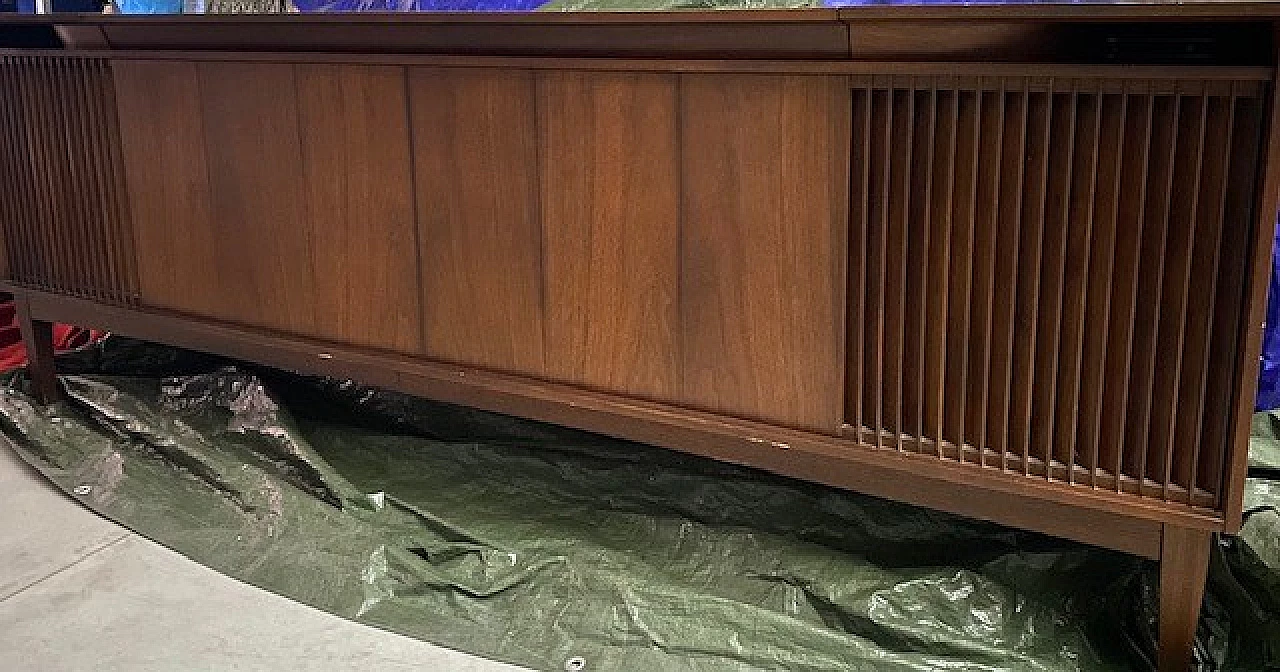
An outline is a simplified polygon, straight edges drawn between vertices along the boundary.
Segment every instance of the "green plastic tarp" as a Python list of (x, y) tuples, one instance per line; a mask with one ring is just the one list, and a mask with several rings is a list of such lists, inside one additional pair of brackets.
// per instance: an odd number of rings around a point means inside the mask
[[(0, 398), (2, 430), (27, 461), (90, 508), (207, 566), (260, 587), (344, 617), (461, 650), (538, 669), (558, 670), (577, 657), (591, 670), (1071, 670), (1152, 669), (1156, 567), (1142, 559), (619, 440), (376, 390), (345, 381), (301, 376), (112, 336), (103, 343), (59, 360), (66, 400), (44, 409), (27, 396), (22, 372), (11, 374)], [(1206, 669), (1268, 669), (1280, 665), (1280, 516), (1266, 507), (1280, 502), (1280, 482), (1249, 480), (1249, 518), (1241, 537), (1225, 541), (1215, 553), (1197, 653)], [(1255, 422), (1257, 467), (1280, 466), (1280, 417), (1263, 415)]]

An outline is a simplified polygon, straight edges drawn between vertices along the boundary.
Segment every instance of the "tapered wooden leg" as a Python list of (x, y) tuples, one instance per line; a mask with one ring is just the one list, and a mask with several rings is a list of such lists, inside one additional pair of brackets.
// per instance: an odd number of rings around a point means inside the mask
[(27, 372), (32, 384), (33, 393), (39, 403), (48, 404), (57, 401), (60, 393), (55, 370), (52, 326), (50, 322), (32, 319), (29, 302), (22, 298), (17, 298), (14, 303), (27, 356), (28, 364)]
[(1165, 524), (1161, 552), (1159, 619), (1159, 672), (1185, 672), (1190, 669), (1196, 627), (1205, 588), (1213, 532)]

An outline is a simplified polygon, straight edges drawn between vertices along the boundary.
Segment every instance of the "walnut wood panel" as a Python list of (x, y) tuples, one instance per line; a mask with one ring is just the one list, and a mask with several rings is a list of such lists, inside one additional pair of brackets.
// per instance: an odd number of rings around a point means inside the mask
[(589, 73), (548, 73), (538, 75), (539, 167), (543, 233), (546, 310), (546, 373), (549, 378), (642, 397), (671, 400), (679, 398), (681, 386), (679, 289), (680, 157), (676, 76), (664, 75)]
[(314, 328), (317, 300), (314, 281), (316, 269), (311, 258), (308, 221), (311, 204), (306, 201), (302, 183), (302, 150), (298, 122), (298, 104), (293, 66), (282, 64), (202, 64), (198, 68), (213, 223), (215, 227), (216, 287), (226, 295), (222, 308), (229, 320), (296, 333), (307, 333)]
[(431, 358), (541, 376), (544, 371), (544, 304), (542, 274), (542, 237), (539, 202), (535, 80), (531, 72), (421, 68), (409, 70), (418, 223), (421, 250), (424, 351)]
[(681, 232), (681, 321), (683, 333), (684, 399), (688, 404), (716, 411), (831, 432), (842, 422), (844, 256), (848, 211), (850, 100), (845, 78), (684, 75), (681, 82), (683, 213)]
[[(993, 78), (972, 89), (961, 79), (904, 77), (854, 78), (854, 136), (867, 139), (852, 155), (867, 166), (852, 183), (854, 208), (851, 243), (851, 324), (850, 372), (848, 413), (868, 442), (1053, 480), (1080, 483), (1208, 508), (1221, 502), (1229, 440), (1231, 362), (1242, 327), (1243, 253), (1251, 221), (1263, 100), (1252, 85), (1183, 80), (1175, 93), (1155, 93), (1141, 80), (1119, 78), (1108, 84), (1082, 79)], [(902, 219), (912, 197), (939, 205)], [(909, 267), (907, 294), (899, 270)]]
[(139, 292), (148, 305), (226, 319), (231, 316), (223, 307), (228, 295), (214, 279), (219, 278), (217, 246), (224, 245), (213, 222), (197, 64), (153, 61), (123, 61), (112, 65), (117, 90), (123, 155), (137, 245), (146, 252), (138, 258)]
[(421, 351), (421, 321), (417, 241), (404, 72), (403, 67), (301, 65), (296, 68), (303, 174), (303, 196), (308, 204), (311, 249), (316, 301), (312, 334), (337, 341), (407, 352)]
[(137, 292), (132, 236), (124, 192), (109, 64), (104, 59), (68, 57), (39, 58), (8, 56), (0, 58), (0, 178), (4, 273), (16, 283), (121, 305), (135, 301)]
[(402, 69), (351, 66), (123, 61), (115, 65), (127, 171), (138, 239), (150, 251), (139, 260), (142, 300), (150, 305), (348, 343), (412, 352), (420, 345), (417, 261)]

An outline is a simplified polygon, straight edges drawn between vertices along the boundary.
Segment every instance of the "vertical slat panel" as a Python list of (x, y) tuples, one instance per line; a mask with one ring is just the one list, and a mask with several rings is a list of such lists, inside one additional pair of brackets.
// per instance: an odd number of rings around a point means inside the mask
[(1187, 489), (1188, 497), (1193, 493), (1201, 446), (1201, 431), (1203, 424), (1214, 305), (1216, 293), (1229, 161), (1230, 137), (1235, 109), (1234, 101), (1227, 96), (1206, 97), (1205, 145), (1191, 260), (1195, 280), (1188, 287), (1182, 371), (1180, 376), (1174, 436), (1173, 484)]
[(1010, 438), (1011, 385), (1014, 345), (1018, 332), (1015, 317), (1015, 301), (1011, 299), (1017, 296), (1017, 277), (1026, 169), (1029, 161), (1028, 140), (1030, 113), (1028, 92), (1023, 91), (1006, 95), (1003, 104), (1007, 121), (1004, 139), (998, 237), (993, 261), (994, 267), (993, 296), (1000, 297), (994, 301), (992, 316), (993, 345), (990, 360), (989, 382), (990, 388), (988, 428), (991, 447), (1001, 455), (1000, 468), (1008, 469), (1008, 456), (1013, 447)]
[[(1109, 270), (1093, 252), (1094, 241), (1105, 241), (1114, 230), (1114, 226), (1094, 226), (1095, 203), (1100, 201), (1106, 211), (1106, 204), (1115, 200), (1114, 190), (1107, 187), (1117, 181), (1118, 157), (1123, 150), (1111, 136), (1109, 146), (1101, 143), (1103, 127), (1102, 107), (1097, 96), (1072, 95), (1077, 107), (1073, 185), (1069, 198), (1061, 316), (1060, 347), (1056, 385), (1058, 389), (1052, 450), (1054, 459), (1066, 465), (1075, 465), (1078, 450), (1084, 448), (1077, 440), (1078, 418), (1083, 409), (1081, 399), (1084, 351), (1087, 292), (1090, 282), (1105, 288), (1109, 283)], [(1108, 160), (1100, 160), (1102, 146), (1108, 147)], [(1067, 469), (1067, 480), (1074, 480), (1074, 469)], [(1102, 256), (1110, 256), (1104, 242)]]
[(28, 125), (28, 149), (32, 158), (32, 174), (37, 196), (37, 243), (40, 247), (41, 269), (43, 284), (53, 291), (64, 292), (68, 289), (63, 285), (62, 261), (59, 249), (61, 240), (60, 223), (68, 217), (57, 193), (61, 172), (58, 166), (56, 140), (45, 111), (45, 100), (39, 84), (38, 60), (31, 58), (21, 58), (18, 73), (24, 110)]
[[(81, 139), (75, 163), (79, 177), (77, 188), (87, 211), (80, 233), (83, 258), (82, 270), (87, 280), (86, 292), (99, 301), (125, 302), (120, 287), (109, 280), (120, 275), (112, 274), (104, 262), (104, 251), (114, 235), (118, 235), (119, 213), (101, 205), (103, 173), (107, 170), (98, 159), (99, 149), (104, 145), (100, 128), (109, 121), (95, 117), (90, 106), (84, 106), (86, 96), (68, 95), (64, 100), (76, 134)], [(88, 80), (97, 74), (96, 64), (72, 59), (61, 64), (59, 76), (71, 91), (88, 89)], [(86, 71), (94, 73), (88, 77), (80, 77)]]
[[(1125, 118), (1115, 113), (1117, 132), (1123, 134), (1122, 138), (1103, 138), (1101, 145), (1113, 154), (1114, 170), (1102, 184), (1110, 192), (1106, 198), (1100, 198), (1095, 216), (1103, 223), (1095, 240), (1086, 316), (1085, 375), (1082, 383), (1080, 440), (1090, 456), (1090, 483), (1096, 485), (1097, 456), (1106, 452), (1114, 464), (1123, 447), (1125, 411), (1128, 397), (1135, 317), (1139, 299), (1139, 275), (1150, 171), (1155, 101), (1149, 97), (1130, 96)], [(1100, 449), (1105, 442), (1111, 452)]]
[(24, 193), (23, 210), (23, 249), (23, 281), (29, 285), (47, 284), (45, 277), (49, 266), (41, 240), (42, 234), (40, 223), (48, 210), (42, 203), (42, 194), (36, 179), (39, 155), (36, 151), (33, 125), (29, 120), (22, 70), (25, 66), (24, 59), (9, 57), (8, 79), (13, 99), (13, 123), (17, 124), (14, 135), (16, 170), (19, 174)]
[(943, 437), (960, 448), (958, 458), (964, 461), (965, 422), (968, 364), (971, 286), (972, 280), (974, 229), (977, 217), (980, 156), (981, 105), (977, 91), (957, 92), (958, 103), (956, 167), (952, 215), (952, 239), (947, 319), (946, 388)]
[(1035, 341), (1045, 212), (1050, 176), (1049, 164), (1053, 121), (1052, 108), (1048, 95), (1033, 93), (1028, 95), (1029, 126), (1020, 241), (1016, 285), (1014, 329), (1015, 333), (1012, 366), (1009, 436), (1010, 450), (1021, 453), (1021, 467), (1024, 474), (1030, 474), (1030, 456), (1033, 400), (1032, 395), (1036, 357)]
[[(109, 243), (112, 233), (108, 228), (116, 219), (104, 199), (104, 172), (109, 164), (102, 160), (101, 141), (94, 137), (102, 120), (93, 115), (93, 106), (87, 103), (84, 96), (75, 96), (71, 101), (78, 131), (86, 139), (82, 164), (86, 174), (80, 188), (90, 208), (106, 226), (89, 226), (88, 257), (87, 262), (91, 277), (91, 293), (99, 300), (121, 301), (118, 290), (110, 280), (114, 275), (107, 264), (106, 247)], [(94, 75), (93, 65), (74, 59), (68, 62), (63, 76), (76, 85), (88, 89), (88, 79)]]
[(1147, 447), (1147, 471), (1155, 476), (1162, 485), (1162, 496), (1168, 500), (1173, 476), (1174, 431), (1178, 411), (1176, 402), (1182, 373), (1184, 333), (1191, 279), (1194, 274), (1193, 255), (1195, 220), (1199, 205), (1207, 123), (1208, 97), (1201, 96), (1183, 102), (1174, 180), (1158, 329), (1155, 379), (1152, 397), (1151, 427)]
[[(963, 78), (902, 76), (867, 79), (872, 89), (856, 95), (855, 132), (862, 131), (866, 146), (851, 156), (866, 163), (852, 190), (867, 206), (856, 206), (851, 229), (867, 236), (849, 258), (866, 264), (850, 285), (853, 328), (862, 354), (860, 381), (850, 377), (862, 424), (876, 430), (874, 442), (914, 435), (913, 448), (987, 467), (1019, 465), (1026, 474), (1208, 506), (1220, 475), (1222, 416), (1207, 413), (1212, 390), (1225, 389), (1231, 374), (1218, 374), (1210, 361), (1231, 359), (1229, 335), (1239, 319), (1240, 272), (1221, 263), (1223, 248), (1246, 243), (1229, 223), (1244, 218), (1252, 183), (1235, 178), (1257, 155), (1238, 156), (1242, 142), (1230, 115), (1258, 96), (1257, 87), (1227, 89), (1222, 83), (1186, 79), (1171, 90), (1162, 83), (1138, 79)], [(1194, 284), (1195, 269), (1207, 269), (1211, 282)], [(1143, 488), (1137, 474), (1152, 475), (1159, 486)], [(1183, 401), (1204, 410), (1182, 417)], [(1256, 137), (1261, 112), (1246, 122)]]
[(120, 264), (116, 277), (121, 302), (135, 303), (139, 294), (137, 258), (131, 210), (127, 196), (127, 184), (123, 167), (123, 156), (117, 100), (108, 61), (97, 59), (88, 62), (93, 73), (89, 80), (92, 93), (87, 99), (93, 104), (94, 116), (101, 121), (97, 126), (100, 136), (98, 144), (110, 169), (103, 172), (106, 187), (105, 202), (113, 220), (107, 241), (115, 246)]
[(1183, 141), (1181, 132), (1184, 102), (1182, 96), (1162, 96), (1153, 100), (1152, 152), (1147, 178), (1149, 184), (1144, 216), (1137, 293), (1140, 298), (1135, 309), (1128, 389), (1122, 436), (1117, 435), (1103, 446), (1115, 448), (1114, 464), (1121, 466), (1125, 460), (1132, 466), (1126, 471), (1143, 483), (1148, 473), (1147, 462), (1157, 361), (1160, 312), (1164, 293), (1164, 263), (1168, 242), (1169, 220), (1175, 182), (1179, 143)]
[(885, 427), (883, 384), (885, 367), (884, 358), (884, 328), (887, 240), (889, 217), (888, 199), (891, 183), (893, 109), (891, 89), (875, 89), (871, 92), (873, 126), (871, 159), (875, 168), (869, 183), (871, 203), (867, 233), (866, 301), (867, 319), (863, 322), (865, 347), (870, 356), (863, 386), (864, 409), (874, 433), (876, 447), (883, 447), (882, 431)]
[(927, 308), (930, 249), (930, 198), (936, 126), (936, 101), (931, 91), (922, 88), (911, 90), (913, 159), (910, 163), (908, 212), (907, 219), (909, 248), (902, 262), (908, 273), (905, 299), (903, 401), (902, 407), (903, 423), (902, 432), (917, 438), (923, 437), (923, 410), (926, 334), (928, 329)]
[[(8, 190), (3, 208), (6, 271), (16, 283), (108, 303), (130, 303), (120, 290), (128, 284), (125, 272), (116, 270), (110, 247), (120, 225), (121, 210), (108, 201), (115, 183), (107, 184), (104, 177), (119, 173), (118, 140), (111, 135), (117, 119), (94, 113), (111, 91), (102, 82), (110, 74), (106, 60), (58, 55), (54, 56), (10, 56), (0, 59), (0, 123), (5, 124), (0, 150), (6, 155), (0, 170)], [(123, 241), (120, 249), (132, 254), (131, 241)]]
[[(1230, 398), (1237, 354), (1236, 336), (1242, 316), (1243, 302), (1240, 298), (1246, 295), (1244, 264), (1234, 262), (1248, 257), (1249, 226), (1244, 225), (1253, 214), (1253, 201), (1257, 180), (1257, 163), (1262, 142), (1263, 105), (1259, 99), (1237, 99), (1232, 134), (1221, 253), (1221, 268), (1215, 305), (1206, 399), (1211, 404)], [(1201, 441), (1203, 446), (1198, 485), (1213, 494), (1213, 508), (1222, 507), (1223, 470), (1229, 443), (1230, 413), (1206, 410)]]
[(10, 57), (0, 57), (0, 125), (0, 138), (4, 141), (0, 164), (0, 197), (3, 197), (5, 210), (4, 229), (8, 276), (24, 284), (30, 281), (35, 254), (31, 247), (30, 220), (34, 211), (30, 175), (31, 171), (23, 131), (26, 125), (22, 113), (19, 90), (15, 78), (16, 66)]
[(1054, 93), (1051, 85), (1049, 103), (1054, 121), (1051, 133), (1048, 190), (1043, 224), (1044, 230), (1039, 298), (1036, 305), (1035, 352), (1031, 445), (1030, 454), (1044, 461), (1046, 478), (1050, 475), (1052, 456), (1057, 394), (1057, 378), (1062, 317), (1062, 304), (1072, 188), (1078, 178), (1093, 179), (1077, 169), (1075, 148), (1077, 112), (1073, 95)]
[(885, 326), (885, 368), (883, 389), (886, 428), (893, 433), (895, 449), (902, 450), (904, 385), (907, 359), (905, 347), (909, 256), (908, 258), (910, 203), (915, 124), (914, 95), (910, 89), (893, 89), (890, 103), (894, 111), (892, 130), (893, 148), (889, 167), (890, 185), (886, 243)]
[(927, 306), (928, 316), (928, 342), (926, 346), (924, 411), (925, 433), (933, 439), (937, 456), (943, 458), (944, 416), (948, 392), (946, 375), (947, 367), (950, 280), (952, 255), (952, 231), (955, 178), (959, 144), (959, 96), (953, 91), (933, 91), (931, 97), (935, 111), (937, 128), (934, 134), (937, 145), (932, 164), (929, 194), (931, 237)]
[(997, 91), (983, 92), (979, 97), (980, 116), (977, 212), (973, 237), (973, 261), (971, 270), (969, 348), (967, 356), (967, 379), (965, 431), (968, 439), (978, 451), (980, 465), (986, 465), (988, 404), (989, 397), (994, 277), (994, 263), (1001, 191), (1001, 178), (1004, 166), (1001, 155), (1005, 131), (1005, 108), (1002, 94)]
[(58, 187), (60, 199), (67, 206), (65, 218), (55, 223), (55, 229), (60, 235), (59, 243), (64, 286), (70, 294), (82, 297), (87, 296), (86, 288), (88, 281), (82, 263), (87, 252), (80, 246), (85, 237), (84, 222), (88, 216), (84, 203), (79, 176), (82, 166), (78, 156), (77, 137), (73, 130), (66, 103), (73, 95), (68, 90), (66, 78), (62, 74), (61, 59), (43, 59), (38, 62), (42, 90), (45, 96), (45, 119), (57, 129), (54, 134), (60, 171)]
[(869, 355), (865, 343), (865, 329), (868, 247), (868, 235), (871, 213), (871, 189), (873, 149), (872, 91), (868, 88), (853, 89), (851, 100), (851, 138), (850, 217), (848, 286), (849, 307), (847, 317), (846, 396), (846, 420), (856, 429), (860, 430), (868, 425), (864, 414), (864, 379), (867, 373), (866, 361)]

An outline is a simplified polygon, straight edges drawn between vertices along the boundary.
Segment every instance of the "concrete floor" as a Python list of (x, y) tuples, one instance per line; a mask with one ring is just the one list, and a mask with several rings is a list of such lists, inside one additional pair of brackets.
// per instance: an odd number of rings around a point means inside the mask
[(41, 475), (23, 462), (0, 436), (0, 534), (0, 670), (48, 671), (195, 670), (239, 671), (316, 670), (357, 670), (368, 672), (407, 670), (514, 671), (522, 669), (497, 663), (347, 621), (253, 587), (203, 567), (90, 512), (49, 484)]

